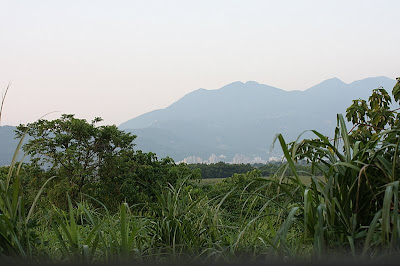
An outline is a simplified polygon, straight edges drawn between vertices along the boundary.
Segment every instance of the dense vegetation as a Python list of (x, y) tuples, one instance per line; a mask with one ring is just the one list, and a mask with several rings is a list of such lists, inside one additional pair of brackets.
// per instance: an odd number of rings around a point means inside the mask
[(199, 163), (195, 164), (188, 164), (188, 167), (192, 169), (199, 169), (201, 173), (202, 178), (226, 178), (231, 176), (235, 173), (245, 173), (254, 169), (250, 164), (228, 164), (224, 162), (217, 162), (219, 163), (207, 164), (203, 164)]
[[(187, 166), (191, 169), (199, 169), (202, 178), (208, 179), (211, 178), (226, 178), (230, 177), (235, 173), (239, 174), (248, 172), (254, 170), (258, 170), (261, 172), (261, 176), (266, 177), (272, 176), (278, 174), (283, 174), (286, 176), (292, 176), (291, 168), (283, 172), (282, 166), (282, 162), (272, 162), (264, 164), (252, 164), (254, 165), (246, 164), (230, 164), (223, 162), (217, 162), (219, 163), (205, 164), (198, 163), (196, 164), (188, 164)], [(305, 164), (304, 160), (296, 163), (296, 170), (302, 172), (311, 171), (311, 165)]]
[[(24, 152), (31, 157), (30, 163), (22, 168), (24, 174), (20, 174), (28, 191), (34, 191), (31, 186), (39, 187), (50, 177), (54, 177), (45, 192), (50, 202), (58, 207), (67, 208), (67, 194), (74, 203), (83, 193), (92, 196), (113, 210), (117, 209), (121, 202), (125, 202), (130, 205), (155, 201), (157, 190), (168, 183), (174, 186), (178, 179), (190, 174), (194, 178), (200, 178), (198, 173), (187, 168), (184, 164), (176, 165), (172, 159), (167, 157), (159, 160), (154, 153), (144, 153), (140, 151), (135, 151), (133, 141), (137, 136), (119, 130), (116, 126), (95, 126), (102, 119), (96, 118), (90, 123), (83, 119), (78, 119), (71, 115), (62, 115), (60, 119), (49, 121), (41, 119), (34, 123), (17, 127), (17, 136), (22, 137), (27, 134), (31, 139), (23, 146)], [(35, 176), (33, 181), (29, 176)]]
[[(338, 123), (332, 140), (314, 130), (315, 139), (301, 139), (287, 144), (282, 135), (276, 137), (286, 158), (273, 175), (265, 177), (260, 169), (251, 169), (245, 173), (236, 173), (220, 182), (206, 182), (199, 178), (204, 169), (175, 164), (171, 158), (158, 159), (155, 154), (134, 150), (134, 136), (120, 131), (114, 126), (95, 126), (99, 119), (94, 119), (90, 124), (69, 114), (52, 121), (43, 120), (17, 127), (21, 146), (25, 136), (31, 136), (23, 150), (32, 157), (30, 163), (17, 163), (18, 148), (10, 166), (0, 168), (0, 253), (3, 259), (22, 258), (34, 262), (121, 262), (128, 260), (143, 262), (187, 260), (201, 262), (259, 261), (274, 258), (285, 260), (297, 259), (316, 260), (333, 256), (350, 256), (357, 259), (384, 259), (399, 254), (400, 232), (399, 203), (399, 130), (400, 117), (397, 110), (390, 110), (391, 96), (382, 88), (374, 90), (368, 101), (357, 100), (347, 109), (346, 116), (355, 126), (348, 132), (343, 115), (337, 115)], [(392, 90), (393, 100), (400, 102), (400, 79)], [(295, 166), (298, 161), (308, 161), (308, 167)], [(310, 182), (303, 182), (304, 175), (309, 175)]]

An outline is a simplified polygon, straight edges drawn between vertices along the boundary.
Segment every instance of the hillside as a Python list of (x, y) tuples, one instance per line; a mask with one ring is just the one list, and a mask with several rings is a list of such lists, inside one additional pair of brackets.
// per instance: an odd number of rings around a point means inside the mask
[(258, 156), (264, 158), (280, 155), (280, 151), (277, 147), (271, 152), (270, 147), (276, 133), (282, 133), (287, 140), (293, 140), (304, 130), (315, 129), (329, 136), (336, 125), (336, 113), (345, 113), (346, 108), (351, 104), (353, 99), (361, 98), (366, 99), (370, 94), (371, 90), (381, 86), (390, 91), (396, 81), (385, 77), (372, 77), (347, 84), (336, 78), (329, 79), (304, 91), (288, 91), (251, 81), (245, 82), (234, 82), (216, 90), (199, 89), (188, 94), (166, 108), (147, 113), (122, 123), (119, 127), (137, 135), (137, 149), (154, 152), (161, 157), (169, 155), (177, 161), (193, 155), (206, 159), (213, 153), (217, 155), (224, 155), (229, 162), (236, 154), (242, 154), (251, 158)]

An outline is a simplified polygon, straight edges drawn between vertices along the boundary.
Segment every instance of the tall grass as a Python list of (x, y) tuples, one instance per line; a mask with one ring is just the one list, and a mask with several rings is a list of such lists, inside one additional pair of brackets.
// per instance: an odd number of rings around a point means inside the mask
[[(388, 136), (399, 134), (397, 130), (382, 131), (366, 143), (355, 142), (354, 144), (350, 142), (343, 116), (338, 114), (338, 123), (333, 141), (316, 131), (311, 131), (316, 135), (316, 139), (298, 141), (287, 145), (282, 135), (277, 135), (276, 139), (280, 142), (288, 165), (294, 174), (291, 180), (303, 190), (303, 202), (299, 202), (299, 207), (303, 216), (304, 236), (304, 241), (313, 241), (315, 258), (324, 258), (328, 252), (343, 246), (355, 257), (361, 255), (365, 257), (373, 248), (388, 252), (398, 251), (400, 222), (398, 212), (399, 175), (396, 171), (397, 167), (397, 154), (399, 142), (393, 142)], [(309, 173), (312, 181), (310, 185), (303, 185), (294, 166), (294, 162), (300, 159), (308, 159), (313, 166), (314, 171)], [(323, 179), (318, 179), (315, 174), (317, 170), (323, 172)]]
[[(21, 148), (25, 135), (23, 135), (16, 148), (5, 180), (0, 180), (0, 250), (2, 255), (11, 256), (17, 256), (32, 260), (34, 257), (36, 242), (40, 241), (34, 230), (36, 226), (36, 221), (34, 217), (35, 207), (38, 200), (44, 188), (53, 177), (49, 178), (38, 191), (32, 203), (28, 206), (25, 202), (19, 174), (22, 165), (22, 161), (18, 163), (19, 152)], [(0, 109), (0, 119), (2, 114), (5, 98), (9, 89), (10, 84), (9, 84), (2, 98)]]

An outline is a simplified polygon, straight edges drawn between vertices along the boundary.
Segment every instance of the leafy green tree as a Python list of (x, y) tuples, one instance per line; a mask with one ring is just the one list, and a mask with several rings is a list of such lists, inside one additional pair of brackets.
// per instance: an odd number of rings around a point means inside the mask
[[(354, 141), (360, 141), (365, 142), (371, 139), (375, 135), (383, 130), (390, 128), (398, 128), (400, 125), (400, 117), (398, 112), (395, 112), (399, 109), (391, 110), (392, 98), (386, 90), (381, 87), (372, 91), (372, 95), (368, 98), (368, 103), (364, 100), (361, 99), (353, 100), (353, 104), (346, 109), (346, 117), (348, 121), (353, 123), (354, 127), (351, 131), (351, 136)], [(395, 101), (400, 101), (400, 78), (397, 78), (397, 82), (392, 91), (392, 94)]]
[(150, 203), (156, 201), (156, 197), (165, 186), (170, 185), (175, 186), (179, 181), (189, 177), (192, 179), (201, 179), (200, 171), (190, 169), (184, 164), (176, 165), (172, 158), (168, 157), (159, 160), (154, 152), (145, 153), (139, 150), (129, 156), (123, 156), (119, 157), (118, 168), (113, 171), (108, 171), (102, 175), (102, 179), (96, 183), (96, 187), (94, 196), (102, 202), (112, 204), (111, 208), (117, 207), (121, 202), (126, 201), (130, 205), (139, 204), (139, 209), (146, 209)]
[(30, 137), (29, 141), (24, 145), (23, 149), (31, 158), (32, 163), (42, 167), (47, 167), (49, 172), (58, 176), (59, 184), (64, 183), (65, 189), (71, 193), (71, 198), (75, 198), (79, 192), (83, 191), (85, 186), (89, 185), (99, 179), (101, 175), (112, 175), (115, 170), (119, 167), (118, 161), (121, 156), (133, 153), (133, 141), (136, 136), (120, 131), (115, 125), (109, 126), (95, 126), (102, 119), (96, 118), (89, 123), (83, 119), (78, 119), (69, 114), (63, 114), (61, 118), (50, 121), (42, 119), (30, 124), (18, 126), (16, 132), (19, 138), (26, 132)]
[[(159, 160), (155, 153), (150, 152), (134, 151), (133, 141), (137, 136), (119, 130), (115, 125), (109, 126), (96, 126), (102, 119), (96, 118), (90, 123), (83, 119), (78, 119), (71, 115), (64, 114), (58, 119), (50, 121), (41, 119), (34, 123), (17, 126), (17, 136), (21, 137), (25, 132), (30, 138), (23, 148), (30, 157), (29, 171), (24, 171), (24, 178), (27, 184), (33, 188), (40, 186), (48, 178), (55, 175), (56, 179), (52, 183), (52, 188), (46, 192), (49, 199), (59, 207), (67, 208), (66, 194), (76, 201), (81, 192), (91, 195), (105, 204), (111, 209), (116, 210), (122, 201), (131, 204), (143, 204), (154, 201), (159, 190), (169, 184), (174, 185), (180, 180), (189, 176), (193, 178), (200, 178), (199, 170), (191, 170), (184, 164), (176, 165), (172, 158), (167, 157)], [(34, 173), (33, 178), (29, 180), (29, 173)]]

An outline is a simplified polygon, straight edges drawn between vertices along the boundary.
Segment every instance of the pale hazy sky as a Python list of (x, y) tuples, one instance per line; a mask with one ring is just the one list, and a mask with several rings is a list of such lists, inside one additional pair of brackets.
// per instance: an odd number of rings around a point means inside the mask
[(74, 113), (78, 117), (90, 120), (96, 116), (103, 117), (105, 124), (119, 124), (129, 119), (149, 111), (166, 107), (188, 93), (199, 88), (217, 89), (231, 82), (252, 80), (287, 90), (304, 90), (328, 78), (336, 77), (348, 83), (372, 76), (386, 76), (393, 79), (400, 75), (400, 40), (399, 23), (400, 1), (379, 0), (313, 1), (281, 1), (222, 0), (172, 1), (67, 0), (63, 1), (51, 0), (0, 0), (0, 91), (4, 92), (8, 82), (12, 83), (2, 114), (2, 125), (32, 122), (48, 112), (57, 111), (62, 112), (47, 116), (48, 119), (58, 118), (61, 113)]

